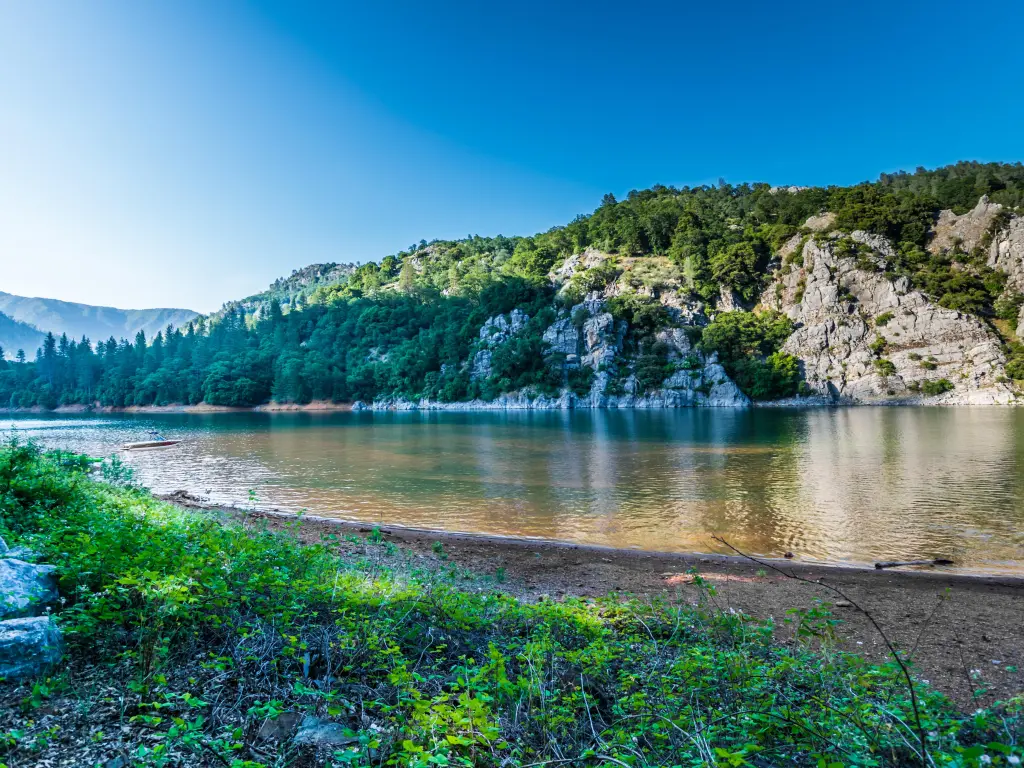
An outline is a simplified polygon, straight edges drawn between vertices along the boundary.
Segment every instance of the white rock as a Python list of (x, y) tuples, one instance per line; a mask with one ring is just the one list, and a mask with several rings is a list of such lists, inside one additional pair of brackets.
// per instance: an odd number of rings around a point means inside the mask
[(833, 226), (836, 218), (836, 214), (832, 212), (826, 212), (819, 215), (809, 217), (805, 222), (804, 227), (813, 231), (818, 232), (826, 230)]

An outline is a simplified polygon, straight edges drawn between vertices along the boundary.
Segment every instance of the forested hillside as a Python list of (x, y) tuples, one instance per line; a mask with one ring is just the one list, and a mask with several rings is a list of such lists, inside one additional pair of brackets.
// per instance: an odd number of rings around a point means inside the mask
[(212, 317), (129, 340), (110, 337), (93, 349), (89, 339), (49, 338), (35, 361), (0, 364), (0, 403), (24, 407), (93, 402), (113, 406), (200, 403), (237, 406), (318, 400), (378, 402), (403, 407), (412, 401), (499, 403), (504, 407), (634, 405), (728, 405), (807, 394), (843, 401), (946, 397), (945, 402), (1012, 402), (1024, 373), (1024, 354), (1015, 333), (1024, 291), (1024, 166), (962, 163), (932, 171), (892, 174), (852, 187), (774, 188), (758, 183), (633, 191), (621, 202), (608, 194), (593, 213), (536, 236), (437, 241), (354, 268), (316, 265), (308, 278), (232, 305)]

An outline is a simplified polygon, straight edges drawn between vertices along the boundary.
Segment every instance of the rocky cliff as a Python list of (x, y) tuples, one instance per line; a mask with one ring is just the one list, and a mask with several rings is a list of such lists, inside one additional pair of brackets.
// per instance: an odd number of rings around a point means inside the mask
[[(846, 233), (835, 230), (836, 216), (825, 213), (813, 217), (779, 249), (755, 312), (774, 309), (788, 316), (796, 328), (781, 350), (797, 358), (807, 386), (805, 397), (772, 405), (800, 403), (920, 403), (950, 405), (1001, 405), (1017, 403), (1017, 393), (1006, 369), (1005, 343), (987, 320), (939, 305), (892, 269), (897, 254), (893, 244), (881, 236), (859, 231)], [(559, 292), (560, 304), (556, 319), (543, 330), (544, 353), (565, 383), (555, 395), (526, 390), (501, 394), (492, 399), (453, 403), (383, 399), (367, 407), (378, 409), (512, 409), (715, 406), (740, 407), (752, 404), (714, 357), (703, 353), (694, 340), (718, 311), (749, 311), (734, 293), (724, 290), (711, 307), (693, 297), (680, 270), (664, 257), (627, 258), (589, 248), (557, 263), (548, 276)], [(973, 209), (962, 215), (941, 211), (928, 247), (932, 254), (983, 253), (989, 267), (1007, 274), (1007, 295), (1024, 293), (1024, 220), (983, 197)], [(644, 389), (637, 374), (639, 355), (627, 342), (628, 325), (609, 311), (609, 301), (629, 293), (655, 299), (667, 310), (670, 321), (655, 337), (666, 349), (669, 374), (658, 387)], [(486, 320), (472, 356), (462, 364), (474, 381), (491, 376), (493, 355), (526, 329), (530, 318), (518, 310)], [(581, 300), (570, 304), (566, 298), (583, 293)]]
[[(502, 394), (491, 400), (478, 399), (468, 402), (441, 402), (430, 400), (381, 399), (369, 405), (357, 403), (354, 409), (393, 410), (502, 410), (592, 408), (649, 408), (697, 406), (740, 407), (749, 405), (750, 401), (728, 377), (714, 355), (705, 355), (695, 350), (683, 327), (672, 327), (658, 331), (657, 340), (668, 347), (668, 362), (676, 369), (656, 388), (643, 392), (635, 373), (636, 359), (624, 351), (625, 324), (612, 316), (599, 292), (594, 292), (584, 301), (561, 312), (559, 317), (544, 330), (543, 338), (550, 365), (560, 370), (566, 382), (573, 371), (586, 372), (591, 383), (586, 392), (576, 392), (565, 385), (556, 395), (524, 390)], [(525, 329), (528, 317), (516, 310), (508, 314), (489, 318), (482, 328), (477, 351), (467, 363), (475, 380), (490, 376), (493, 352)]]
[[(959, 215), (947, 210), (941, 211), (935, 229), (935, 234), (929, 249), (934, 253), (951, 250), (958, 247), (967, 252), (979, 249), (983, 252), (988, 266), (1007, 275), (1006, 294), (1024, 294), (1024, 217), (1009, 212), (1000, 204), (990, 202), (987, 196), (982, 196), (976, 206), (969, 212)], [(1024, 338), (1024, 304), (1018, 315), (1016, 332), (1019, 337)]]
[(763, 306), (781, 310), (795, 322), (797, 328), (782, 349), (800, 359), (810, 390), (842, 403), (921, 401), (939, 404), (1009, 404), (1016, 399), (1005, 372), (1006, 361), (997, 335), (980, 319), (935, 305), (919, 291), (911, 289), (907, 278), (886, 275), (887, 260), (893, 256), (892, 244), (879, 237), (855, 231), (847, 238), (839, 233), (795, 237), (784, 249), (784, 264), (760, 300)]

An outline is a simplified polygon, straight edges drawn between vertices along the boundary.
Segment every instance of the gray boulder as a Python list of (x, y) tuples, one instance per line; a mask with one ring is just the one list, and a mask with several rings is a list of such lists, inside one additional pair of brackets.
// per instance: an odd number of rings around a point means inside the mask
[(305, 745), (317, 747), (335, 747), (358, 743), (358, 738), (346, 734), (346, 730), (342, 725), (307, 715), (303, 720), (294, 738), (294, 744), (299, 745)]
[(0, 557), (4, 557), (7, 553), (9, 549), (6, 543), (2, 537), (0, 537)]
[(39, 613), (46, 604), (55, 602), (58, 598), (53, 566), (31, 564), (18, 559), (0, 559), (0, 619), (25, 616)]
[(36, 676), (41, 674), (62, 658), (63, 644), (59, 630), (48, 617), (27, 617), (7, 620), (0, 622), (0, 677), (10, 680), (19, 680)]

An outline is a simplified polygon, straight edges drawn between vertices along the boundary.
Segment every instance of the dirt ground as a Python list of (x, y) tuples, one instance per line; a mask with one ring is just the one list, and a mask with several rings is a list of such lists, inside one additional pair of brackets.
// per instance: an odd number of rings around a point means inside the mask
[[(882, 638), (860, 607), (876, 621), (895, 646), (911, 654), (916, 675), (948, 694), (965, 711), (1024, 693), (1024, 578), (967, 576), (940, 569), (881, 570), (817, 565), (776, 559), (759, 564), (740, 557), (652, 553), (575, 545), (566, 543), (459, 534), (383, 526), (378, 529), (384, 540), (427, 567), (451, 564), (479, 575), (490, 575), (493, 587), (528, 600), (597, 596), (615, 592), (640, 597), (660, 595), (694, 604), (699, 599), (699, 587), (693, 584), (692, 568), (716, 588), (714, 598), (721, 610), (734, 610), (778, 622), (780, 641), (792, 639), (792, 626), (783, 623), (789, 609), (815, 607), (821, 599), (833, 604), (840, 647), (881, 663), (890, 655)], [(368, 550), (364, 540), (374, 527), (334, 519), (305, 516), (297, 528), (294, 515), (275, 511), (243, 512), (237, 509), (209, 507), (190, 498), (165, 497), (188, 507), (246, 517), (248, 524), (295, 531), (306, 542), (323, 542), (326, 536), (342, 553), (362, 557)], [(842, 596), (824, 587), (824, 583), (841, 591)], [(790, 576), (821, 582), (812, 585)]]

